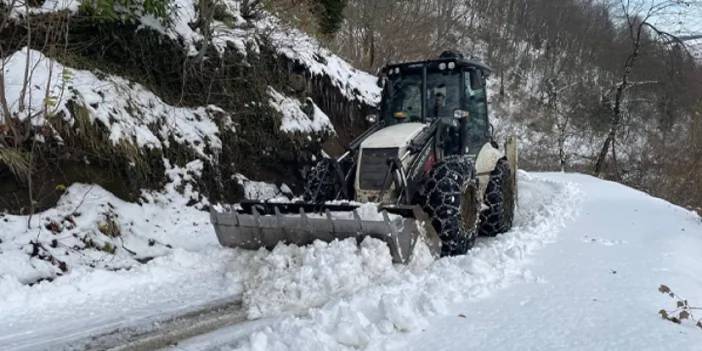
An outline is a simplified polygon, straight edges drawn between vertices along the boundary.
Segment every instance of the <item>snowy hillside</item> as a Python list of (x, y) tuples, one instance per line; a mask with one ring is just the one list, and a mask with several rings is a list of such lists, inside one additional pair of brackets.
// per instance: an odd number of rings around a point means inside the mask
[[(50, 115), (60, 115), (72, 126), (79, 126), (74, 111), (70, 110), (69, 104), (74, 103), (86, 109), (88, 119), (91, 124), (104, 126), (109, 132), (109, 141), (114, 145), (122, 143), (132, 143), (140, 149), (161, 149), (167, 147), (170, 141), (186, 145), (194, 150), (197, 156), (208, 159), (212, 156), (205, 152), (206, 148), (221, 150), (221, 141), (218, 136), (220, 131), (215, 120), (225, 129), (234, 130), (233, 123), (228, 113), (215, 106), (201, 107), (196, 109), (182, 108), (169, 105), (144, 87), (116, 76), (107, 76), (99, 74), (105, 78), (99, 78), (92, 72), (66, 67), (37, 51), (25, 48), (10, 56), (5, 62), (4, 71), (5, 83), (7, 87), (6, 98), (11, 109), (23, 118), (31, 118), (31, 122), (36, 126), (52, 125), (41, 115), (32, 117), (44, 108), (46, 95), (52, 99)], [(25, 66), (32, 67), (32, 74), (29, 79), (29, 85), (33, 87), (32, 94), (21, 94)], [(21, 114), (18, 108), (22, 103), (21, 98), (29, 109)]]
[[(29, 159), (31, 140), (36, 140), (38, 150), (33, 182), (44, 186), (27, 192), (23, 167), (8, 167), (0, 161), (0, 180), (9, 186), (2, 188), (0, 211), (27, 213), (30, 207), (44, 209), (53, 207), (66, 188), (76, 182), (97, 183), (124, 200), (138, 201), (144, 189), (158, 191), (171, 181), (169, 172), (176, 167), (185, 168), (188, 164), (202, 162), (200, 170), (191, 174), (192, 200), (204, 206), (211, 202), (236, 202), (248, 195), (240, 179), (263, 180), (299, 192), (304, 174), (327, 141), (337, 142), (340, 149), (366, 126), (362, 115), (380, 99), (375, 76), (357, 69), (324, 47), (312, 37), (286, 24), (264, 11), (245, 19), (241, 12), (242, 1), (222, 0), (208, 43), (199, 25), (197, 1), (178, 0), (161, 20), (142, 14), (125, 23), (94, 20), (80, 12), (85, 3), (80, 1), (51, 1), (25, 6), (12, 1), (0, 0), (3, 11), (9, 10), (8, 21), (2, 21), (7, 33), (22, 33), (24, 16), (29, 13), (34, 26), (49, 25), (51, 16), (64, 16), (87, 22), (85, 26), (72, 27), (65, 40), (82, 49), (77, 51), (51, 50), (27, 45), (25, 41), (12, 41), (0, 58), (3, 104), (7, 101), (8, 109), (0, 109), (0, 147), (8, 149), (21, 145), (14, 153), (16, 159)], [(116, 45), (85, 39), (95, 35), (89, 28), (99, 25)], [(27, 131), (20, 134), (14, 125), (27, 124)], [(29, 192), (38, 202), (29, 207)], [(104, 46), (123, 52), (103, 52)]]
[[(519, 172), (519, 205), (512, 230), (495, 238), (480, 238), (468, 255), (437, 259), (420, 243), (409, 265), (393, 265), (387, 246), (380, 240), (319, 242), (306, 247), (279, 245), (272, 251), (222, 248), (215, 235), (209, 212), (245, 199), (287, 201), (299, 195), (311, 164), (323, 153), (341, 152), (367, 126), (364, 116), (378, 105), (381, 91), (376, 76), (355, 68), (310, 35), (287, 25), (308, 19), (280, 20), (258, 1), (220, 0), (207, 11), (200, 0), (172, 0), (160, 18), (144, 12), (154, 1), (108, 2), (117, 16), (108, 20), (89, 10), (104, 3), (81, 0), (0, 1), (0, 54), (0, 292), (0, 350), (139, 350), (169, 347), (175, 350), (518, 350), (702, 350), (702, 312), (702, 221), (698, 215), (625, 186), (578, 174)], [(571, 156), (570, 165), (590, 160), (603, 141), (600, 135), (558, 114), (565, 102), (550, 101), (553, 115), (545, 113), (541, 81), (550, 81), (553, 89), (599, 104), (602, 97), (581, 95), (603, 76), (585, 59), (574, 59), (573, 83), (547, 77), (565, 52), (546, 58), (548, 44), (536, 49), (525, 38), (509, 38), (512, 43), (493, 53), (499, 66), (489, 84), (491, 118), (498, 141), (510, 134), (518, 134), (523, 165), (537, 159), (553, 166), (558, 147)], [(655, 158), (661, 145), (646, 142), (660, 121), (632, 119), (617, 143), (617, 157), (623, 165), (648, 157), (656, 160), (644, 173), (655, 181), (657, 171), (672, 168)], [(678, 322), (662, 319), (659, 310), (675, 311), (679, 297), (658, 292), (662, 283), (688, 300), (694, 315)], [(470, 40), (475, 53), (492, 52), (487, 42)], [(692, 185), (674, 181), (658, 182), (692, 190), (698, 181), (691, 172)], [(489, 29), (491, 23), (481, 15), (471, 26)], [(585, 103), (567, 115), (590, 116)], [(242, 9), (253, 2), (260, 6), (254, 14)], [(383, 44), (371, 34), (372, 53)], [(696, 129), (679, 126), (682, 131), (696, 138)], [(419, 21), (400, 28), (424, 28)], [(425, 40), (403, 38), (402, 45)]]
[[(278, 53), (305, 67), (310, 74), (328, 77), (335, 86), (351, 98), (367, 104), (378, 103), (380, 90), (375, 85), (376, 77), (365, 72), (356, 69), (348, 63), (325, 48), (315, 39), (297, 29), (287, 27), (277, 18), (265, 12), (261, 13), (261, 17), (252, 23), (247, 22), (241, 15), (241, 0), (223, 0), (219, 9), (223, 16), (231, 16), (231, 21), (227, 23), (217, 21), (213, 27), (213, 45), (219, 54), (225, 54), (229, 47), (233, 47), (245, 56), (251, 51), (259, 53), (264, 40), (270, 40), (272, 45)], [(193, 28), (193, 24), (198, 22), (197, 0), (177, 0), (171, 4), (172, 10), (168, 12), (168, 17), (164, 22), (149, 15), (139, 17), (140, 30), (149, 29), (156, 31), (171, 39), (181, 41), (189, 56), (196, 56), (204, 38), (200, 30)], [(66, 11), (77, 15), (83, 0), (67, 0), (63, 1), (47, 0), (39, 7), (26, 7), (9, 0), (2, 0), (1, 3), (15, 6), (10, 9), (12, 17), (19, 18), (26, 14), (42, 14)]]
[[(125, 231), (125, 246), (159, 256), (143, 265), (118, 267), (120, 262), (106, 256), (103, 264), (115, 269), (81, 267), (55, 279), (30, 286), (22, 285), (23, 275), (34, 266), (47, 264), (37, 257), (27, 265), (11, 258), (30, 248), (18, 245), (33, 235), (52, 235), (40, 227), (22, 234), (25, 217), (6, 216), (0, 220), (0, 229), (16, 233), (15, 238), (0, 244), (3, 269), (0, 280), (0, 341), (11, 350), (53, 350), (90, 344), (89, 337), (121, 330), (154, 328), (152, 322), (227, 301), (242, 303), (243, 322), (179, 343), (178, 350), (335, 350), (358, 349), (385, 350), (470, 349), (695, 350), (702, 347), (702, 330), (688, 320), (679, 325), (660, 319), (659, 309), (674, 309), (675, 301), (657, 291), (660, 284), (666, 284), (696, 307), (702, 304), (702, 258), (698, 253), (702, 243), (702, 220), (696, 215), (668, 203), (620, 185), (577, 174), (521, 174), (520, 202), (514, 230), (498, 237), (482, 239), (467, 256), (435, 260), (420, 251), (408, 266), (391, 265), (388, 250), (380, 241), (368, 240), (358, 247), (351, 240), (302, 248), (280, 246), (272, 252), (220, 249), (205, 212), (162, 204), (125, 204), (98, 188), (74, 186), (57, 209), (37, 216), (37, 225), (77, 208), (82, 214), (75, 222), (81, 227), (82, 219), (100, 215), (94, 211), (111, 211), (132, 221)], [(58, 236), (61, 246), (76, 239)], [(175, 247), (161, 255), (161, 244)]]

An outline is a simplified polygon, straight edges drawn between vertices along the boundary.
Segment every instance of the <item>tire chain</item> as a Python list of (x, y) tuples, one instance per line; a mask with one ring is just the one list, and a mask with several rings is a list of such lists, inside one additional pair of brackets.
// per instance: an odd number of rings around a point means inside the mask
[[(462, 195), (471, 185), (475, 190), (476, 184), (472, 177), (473, 173), (470, 160), (464, 156), (449, 156), (432, 169), (425, 184), (424, 208), (431, 216), (433, 225), (439, 234), (442, 241), (442, 256), (463, 254), (472, 247), (476, 236), (476, 227), (475, 223), (471, 228), (464, 228), (464, 224), (460, 217), (461, 211), (461, 205), (466, 206), (467, 204), (461, 204)], [(469, 204), (477, 208), (478, 204)]]
[(480, 223), (479, 234), (482, 236), (494, 236), (507, 231), (511, 229), (512, 219), (505, 206), (505, 199), (504, 186), (511, 186), (510, 181), (511, 171), (506, 160), (501, 159), (493, 171), (491, 172), (489, 181), (487, 185), (484, 200), (487, 209), (480, 212)]
[(336, 178), (333, 165), (333, 160), (325, 158), (323, 158), (312, 168), (308, 174), (306, 179), (303, 198), (306, 201), (317, 203), (333, 200), (336, 195)]

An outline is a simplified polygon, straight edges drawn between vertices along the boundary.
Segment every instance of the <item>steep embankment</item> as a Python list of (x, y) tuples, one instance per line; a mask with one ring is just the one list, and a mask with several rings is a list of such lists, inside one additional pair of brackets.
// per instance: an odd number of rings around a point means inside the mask
[[(245, 176), (298, 188), (303, 172), (327, 140), (337, 141), (337, 150), (365, 127), (361, 115), (380, 98), (374, 76), (357, 70), (324, 48), (314, 39), (296, 30), (281, 25), (277, 19), (265, 13), (249, 20), (241, 17), (239, 0), (224, 1), (210, 27), (212, 40), (204, 38), (195, 0), (177, 1), (166, 19), (157, 20), (148, 15), (126, 22), (104, 21), (85, 14), (79, 1), (47, 2), (41, 7), (15, 7), (8, 12), (12, 21), (2, 30), (5, 80), (13, 124), (31, 129), (29, 137), (9, 139), (8, 145), (24, 153), (36, 150), (33, 183), (44, 185), (43, 189), (35, 189), (34, 199), (41, 210), (52, 206), (66, 187), (75, 181), (97, 183), (124, 199), (137, 201), (141, 189), (160, 189), (168, 179), (165, 171), (168, 164), (182, 167), (195, 160), (203, 160), (203, 170), (193, 182), (203, 196), (213, 201), (237, 201), (244, 195), (238, 180)], [(14, 175), (2, 164), (0, 168), (2, 199), (0, 207), (16, 212), (29, 210), (25, 174)], [(41, 136), (42, 142), (32, 147), (32, 134)], [(24, 49), (26, 39), (41, 53)], [(57, 31), (52, 27), (66, 24), (66, 31)], [(22, 101), (27, 108), (21, 112)], [(26, 28), (32, 28), (31, 37)]]

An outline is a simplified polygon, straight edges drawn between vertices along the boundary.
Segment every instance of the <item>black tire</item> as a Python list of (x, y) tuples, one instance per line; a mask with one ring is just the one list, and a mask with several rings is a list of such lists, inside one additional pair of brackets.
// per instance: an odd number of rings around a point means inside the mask
[(303, 198), (306, 202), (321, 203), (328, 201), (335, 200), (339, 187), (333, 160), (326, 158), (322, 158), (310, 171), (307, 176), (305, 185)]
[(465, 254), (474, 244), (477, 232), (479, 206), (477, 186), (473, 164), (467, 157), (451, 156), (435, 165), (431, 171), (424, 187), (424, 208), (432, 218), (432, 223), (442, 241), (441, 256), (448, 256)]
[(479, 234), (482, 236), (494, 236), (509, 231), (512, 226), (515, 206), (514, 187), (512, 179), (512, 171), (506, 159), (500, 159), (495, 168), (491, 173), (484, 197), (484, 202), (487, 208), (480, 213), (480, 226)]

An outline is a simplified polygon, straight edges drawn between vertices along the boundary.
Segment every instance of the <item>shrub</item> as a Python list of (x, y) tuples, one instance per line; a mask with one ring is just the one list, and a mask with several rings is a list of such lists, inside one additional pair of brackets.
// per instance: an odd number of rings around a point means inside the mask
[(121, 21), (123, 22), (132, 21), (141, 16), (147, 15), (151, 15), (163, 21), (167, 18), (168, 13), (170, 6), (170, 0), (91, 0), (82, 2), (80, 9), (82, 13), (101, 21)]
[(658, 314), (664, 319), (677, 324), (681, 324), (685, 319), (695, 323), (696, 326), (702, 329), (702, 319), (694, 318), (693, 311), (702, 310), (702, 307), (694, 307), (689, 305), (688, 300), (682, 298), (674, 293), (668, 286), (661, 284), (658, 290), (663, 294), (665, 294), (675, 301), (676, 308), (671, 310), (661, 309)]

